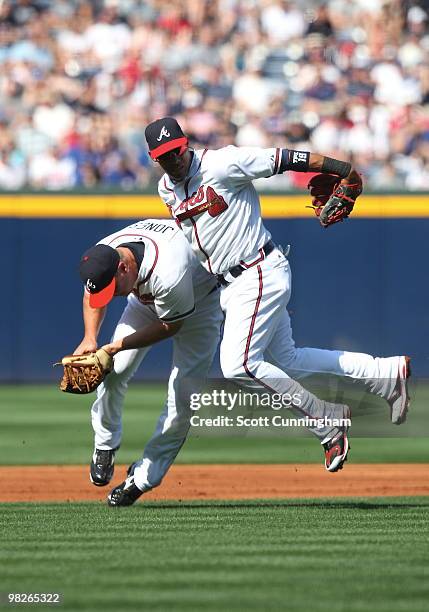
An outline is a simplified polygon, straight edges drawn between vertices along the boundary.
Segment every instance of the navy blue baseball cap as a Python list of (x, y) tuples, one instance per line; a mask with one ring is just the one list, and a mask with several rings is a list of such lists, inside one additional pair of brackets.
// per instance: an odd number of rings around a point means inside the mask
[(89, 303), (92, 308), (101, 308), (108, 304), (114, 296), (116, 285), (115, 277), (120, 260), (119, 253), (113, 248), (104, 244), (98, 244), (87, 250), (82, 256), (79, 267), (79, 272), (86, 289), (89, 293)]
[(145, 137), (148, 145), (150, 157), (155, 160), (162, 155), (174, 149), (179, 149), (179, 154), (182, 155), (188, 147), (188, 139), (183, 132), (176, 119), (172, 117), (164, 117), (153, 122), (148, 125), (145, 130)]

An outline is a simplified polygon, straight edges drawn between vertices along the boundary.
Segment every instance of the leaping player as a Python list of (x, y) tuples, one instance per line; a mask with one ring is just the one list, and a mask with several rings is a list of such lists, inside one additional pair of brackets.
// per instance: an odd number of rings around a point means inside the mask
[[(339, 416), (338, 409), (345, 415), (349, 412), (346, 406), (336, 407), (320, 400), (304, 389), (297, 381), (311, 373), (328, 373), (361, 380), (369, 391), (385, 399), (389, 404), (392, 423), (401, 424), (406, 419), (409, 402), (407, 379), (410, 373), (409, 358), (404, 356), (381, 358), (361, 353), (295, 347), (287, 307), (291, 292), (291, 274), (288, 260), (273, 242), (262, 221), (259, 198), (252, 181), (288, 171), (303, 172), (319, 172), (338, 176), (342, 185), (361, 184), (361, 179), (350, 163), (307, 152), (276, 148), (260, 148), (227, 146), (217, 150), (192, 150), (188, 145), (188, 140), (175, 118), (165, 117), (148, 124), (145, 134), (151, 158), (159, 164), (165, 173), (159, 182), (159, 194), (191, 245), (194, 252), (207, 271), (217, 277), (221, 284), (221, 305), (225, 318), (220, 357), (223, 376), (245, 386), (280, 393), (299, 394), (302, 399), (301, 405), (293, 408), (301, 417)], [(309, 428), (317, 436), (324, 448), (326, 469), (331, 472), (341, 469), (349, 451), (347, 428), (325, 428)]]

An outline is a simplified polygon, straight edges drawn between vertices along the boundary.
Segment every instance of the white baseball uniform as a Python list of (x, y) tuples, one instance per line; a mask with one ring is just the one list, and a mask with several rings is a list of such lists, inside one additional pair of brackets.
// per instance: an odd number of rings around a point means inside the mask
[[(159, 183), (159, 194), (167, 205), (172, 216), (179, 224), (203, 266), (212, 274), (221, 274), (229, 284), (221, 289), (221, 305), (225, 315), (224, 331), (221, 346), (221, 366), (224, 376), (246, 386), (281, 393), (298, 394), (303, 399), (300, 406), (294, 406), (294, 411), (302, 416), (338, 418), (335, 406), (319, 400), (292, 379), (299, 379), (313, 373), (329, 373), (362, 380), (371, 392), (387, 398), (393, 393), (399, 369), (399, 357), (375, 358), (366, 354), (295, 347), (287, 307), (291, 292), (291, 274), (288, 260), (278, 248), (264, 250), (264, 245), (270, 245), (271, 236), (262, 223), (259, 198), (252, 183), (254, 179), (273, 176), (280, 171), (281, 150), (228, 146), (218, 150), (199, 150), (193, 152), (193, 157), (187, 177), (182, 182), (174, 182), (165, 173)], [(309, 429), (323, 442), (329, 440), (338, 430), (327, 427)], [(231, 268), (239, 264), (246, 270), (235, 278), (231, 272)]]
[[(173, 337), (173, 363), (168, 385), (167, 400), (152, 437), (144, 449), (142, 460), (138, 463), (134, 473), (136, 486), (145, 491), (159, 484), (184, 443), (189, 427), (191, 414), (188, 395), (195, 389), (187, 389), (190, 379), (204, 380), (207, 376), (220, 338), (220, 327), (223, 317), (219, 302), (218, 282), (200, 266), (183, 234), (174, 221), (148, 219), (129, 226), (99, 241), (115, 248), (131, 243), (144, 245), (144, 254), (133, 292), (128, 297), (127, 304), (113, 334), (113, 341), (126, 336), (154, 321), (161, 320), (169, 322), (184, 319), (183, 325)], [(123, 402), (129, 381), (151, 348), (146, 347), (118, 352), (114, 358), (114, 370), (97, 389), (97, 398), (92, 407), (92, 423), (95, 434), (95, 447), (102, 450), (118, 448), (121, 440)]]

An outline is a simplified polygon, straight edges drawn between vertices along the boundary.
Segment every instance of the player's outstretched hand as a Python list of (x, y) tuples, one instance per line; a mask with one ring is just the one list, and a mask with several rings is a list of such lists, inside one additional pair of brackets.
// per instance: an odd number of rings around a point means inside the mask
[(73, 355), (81, 355), (91, 353), (96, 351), (98, 347), (97, 344), (96, 340), (86, 339), (84, 338), (81, 342), (76, 348), (73, 353)]
[(102, 345), (102, 349), (112, 357), (121, 350), (120, 342), (119, 341), (115, 341), (108, 344)]
[(353, 185), (357, 185), (355, 186), (360, 187), (361, 193), (363, 188), (362, 179), (361, 175), (356, 172), (356, 170), (352, 169), (349, 174), (346, 178), (342, 179), (340, 184), (349, 185), (347, 186)]

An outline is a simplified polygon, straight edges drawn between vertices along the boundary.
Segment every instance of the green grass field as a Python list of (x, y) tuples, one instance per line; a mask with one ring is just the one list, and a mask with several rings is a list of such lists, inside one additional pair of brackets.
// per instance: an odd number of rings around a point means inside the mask
[[(43, 464), (87, 464), (93, 448), (90, 408), (93, 396), (73, 396), (59, 392), (55, 385), (45, 386), (0, 386), (0, 465)], [(398, 427), (390, 424), (385, 406), (377, 412), (357, 417), (351, 430), (352, 442), (352, 452), (350, 459), (354, 462), (429, 462), (428, 443), (428, 419), (429, 390), (428, 386), (421, 386), (414, 401), (408, 424)], [(313, 437), (252, 436), (231, 436), (226, 433), (218, 436), (191, 435), (178, 457), (177, 463), (305, 463), (321, 462), (321, 447)], [(124, 434), (121, 448), (117, 457), (118, 462), (128, 463), (137, 459), (141, 454), (145, 443), (151, 435), (165, 398), (165, 386), (157, 384), (132, 385), (128, 393), (124, 411)], [(359, 435), (359, 422), (376, 427), (381, 434), (371, 438), (354, 436), (355, 430)]]
[(428, 565), (429, 501), (416, 498), (398, 500), (378, 499), (365, 500), (269, 501), (238, 503), (170, 504), (146, 504), (124, 509), (111, 509), (97, 504), (47, 505), (13, 504), (0, 506), (0, 521), (2, 533), (1, 560), (1, 592), (59, 592), (65, 594), (61, 610), (166, 610), (170, 611), (233, 610), (346, 611), (414, 612), (427, 610), (429, 595)]
[[(60, 592), (64, 597), (60, 610), (133, 610), (183, 612), (246, 610), (306, 612), (424, 612), (429, 606), (429, 497), (298, 500), (256, 500), (241, 502), (163, 503), (145, 502), (130, 508), (109, 508), (103, 503), (26, 504), (20, 503), (0, 504), (0, 608), (7, 592)], [(92, 450), (92, 433), (89, 416), (91, 398), (63, 395), (53, 386), (0, 386), (0, 465), (88, 463)], [(177, 459), (183, 463), (261, 463), (320, 462), (323, 455), (315, 439), (304, 437), (201, 437), (190, 437)], [(428, 439), (425, 435), (428, 388), (421, 386), (410, 417), (410, 424), (400, 428), (388, 425), (386, 413), (364, 415), (359, 418), (382, 422), (386, 431), (403, 437), (353, 437), (351, 462), (428, 462)], [(138, 458), (152, 431), (165, 397), (165, 388), (159, 385), (135, 385), (129, 390), (124, 416), (124, 437), (117, 461), (126, 463)], [(47, 607), (33, 604), (17, 608), (43, 609)]]

